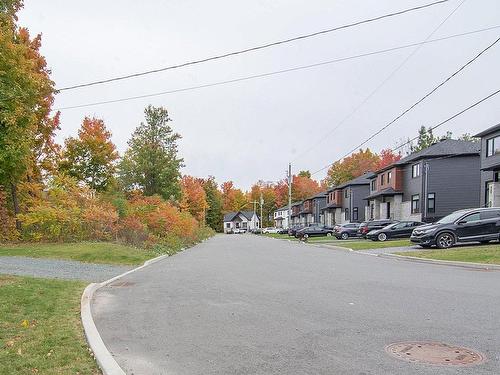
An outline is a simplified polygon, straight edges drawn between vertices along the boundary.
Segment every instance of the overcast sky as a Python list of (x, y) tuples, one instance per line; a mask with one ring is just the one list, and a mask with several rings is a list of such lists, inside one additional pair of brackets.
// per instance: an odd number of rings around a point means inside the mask
[[(313, 172), (340, 157), (393, 118), (500, 36), (500, 28), (490, 31), (425, 45), (367, 102), (332, 134), (332, 130), (348, 115), (408, 57), (416, 47), (278, 75), (208, 88), (125, 102), (62, 111), (60, 139), (76, 134), (84, 115), (103, 118), (120, 153), (125, 150), (132, 131), (143, 120), (143, 108), (149, 104), (166, 107), (172, 119), (172, 127), (183, 136), (179, 152), (185, 161), (184, 173), (200, 177), (215, 175), (218, 181), (233, 180), (238, 187), (248, 189), (252, 183), (260, 179), (272, 181), (283, 177), (289, 161), (294, 160), (293, 170), (308, 169)], [(46, 57), (57, 87), (61, 87), (171, 65), (308, 33), (432, 2), (428, 0), (309, 0), (199, 1), (187, 0), (109, 1), (25, 0), (25, 8), (20, 14), (20, 24), (43, 36), (42, 52)], [(56, 97), (55, 108), (152, 93), (227, 80), (325, 61), (425, 40), (462, 0), (451, 0), (445, 4), (382, 21), (221, 60), (114, 83), (64, 92)], [(500, 87), (500, 42), (469, 68), (409, 114), (367, 144), (374, 151), (395, 146), (402, 138), (413, 137), (421, 125), (434, 125)], [(500, 0), (467, 0), (431, 38), (435, 38), (500, 25)], [(438, 134), (451, 130), (455, 134), (474, 133), (500, 122), (500, 97), (496, 97), (444, 126)], [(313, 176), (319, 179), (324, 177), (325, 171)]]

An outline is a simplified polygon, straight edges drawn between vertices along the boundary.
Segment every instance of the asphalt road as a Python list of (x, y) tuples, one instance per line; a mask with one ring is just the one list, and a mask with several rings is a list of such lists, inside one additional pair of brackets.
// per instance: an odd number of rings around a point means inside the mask
[[(487, 272), (379, 258), (249, 235), (221, 235), (191, 249), (125, 276), (116, 287), (112, 285), (98, 290), (93, 305), (94, 319), (104, 341), (119, 363), (128, 374), (167, 374), (171, 375), (194, 374), (398, 374), (500, 374), (500, 271)], [(409, 363), (390, 357), (384, 350), (385, 346), (395, 342), (417, 340), (435, 341), (472, 348), (485, 354), (487, 361), (472, 367), (448, 367)]]

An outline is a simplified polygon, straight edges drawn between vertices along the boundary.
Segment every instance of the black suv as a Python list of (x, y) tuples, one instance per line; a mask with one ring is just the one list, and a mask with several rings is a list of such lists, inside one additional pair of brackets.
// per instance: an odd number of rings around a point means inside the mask
[(410, 240), (414, 243), (418, 244), (422, 247), (430, 247), (435, 245), (439, 248), (449, 248), (458, 242), (477, 242), (486, 243), (492, 240), (498, 240), (500, 231), (500, 208), (477, 208), (457, 211), (443, 218), (436, 223), (420, 226), (413, 231)]
[(395, 222), (389, 219), (381, 219), (379, 220), (375, 220), (363, 222), (360, 225), (357, 232), (357, 236), (360, 237), (366, 238), (366, 236), (370, 231), (380, 229), (385, 227), (390, 224), (394, 223)]

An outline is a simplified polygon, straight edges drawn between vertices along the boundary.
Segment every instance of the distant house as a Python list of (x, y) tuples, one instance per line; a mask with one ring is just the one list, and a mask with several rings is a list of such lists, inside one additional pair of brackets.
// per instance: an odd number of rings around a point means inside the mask
[(483, 131), (475, 135), (475, 137), (481, 137), (481, 173), (480, 192), (481, 196), (480, 201), (480, 205), (486, 207), (500, 207), (500, 123)]
[(370, 192), (370, 178), (374, 175), (371, 171), (360, 176), (328, 190), (327, 193), (327, 202), (323, 209), (324, 215), (324, 224), (327, 226), (352, 222), (360, 222), (365, 220), (365, 209), (366, 203), (365, 198)]
[(228, 233), (235, 229), (253, 230), (254, 229), (259, 228), (260, 222), (259, 218), (254, 211), (240, 211), (236, 212), (230, 212), (225, 214), (223, 221), (224, 229), (224, 233)]
[(280, 228), (287, 229), (289, 228), (288, 207), (289, 206), (284, 206), (274, 211), (273, 216), (274, 223), (276, 228)]
[(296, 226), (300, 225), (300, 214), (302, 210), (303, 206), (303, 201), (299, 201), (292, 204), (291, 223), (292, 226)]
[(424, 221), (429, 222), (434, 221), (456, 210), (478, 206), (480, 202), (480, 143), (475, 142), (447, 139), (435, 143), (427, 148), (412, 154), (389, 166), (376, 172), (370, 179), (370, 194), (365, 198), (368, 203), (365, 214), (367, 219), (386, 219)]
[(304, 200), (301, 207), (302, 208), (299, 214), (299, 224), (303, 226), (308, 226), (311, 224), (318, 224), (322, 222), (322, 208), (326, 206), (326, 192), (322, 192), (315, 195)]

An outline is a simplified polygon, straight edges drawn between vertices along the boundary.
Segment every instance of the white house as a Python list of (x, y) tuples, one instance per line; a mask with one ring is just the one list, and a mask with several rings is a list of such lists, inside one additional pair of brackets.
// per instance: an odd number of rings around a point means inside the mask
[(277, 228), (281, 228), (288, 229), (289, 225), (288, 208), (288, 206), (285, 206), (274, 211), (273, 216), (274, 221), (276, 229)]
[(249, 231), (258, 228), (260, 223), (257, 214), (253, 211), (240, 211), (236, 212), (229, 212), (224, 215), (224, 233), (228, 233), (236, 229), (243, 229)]

